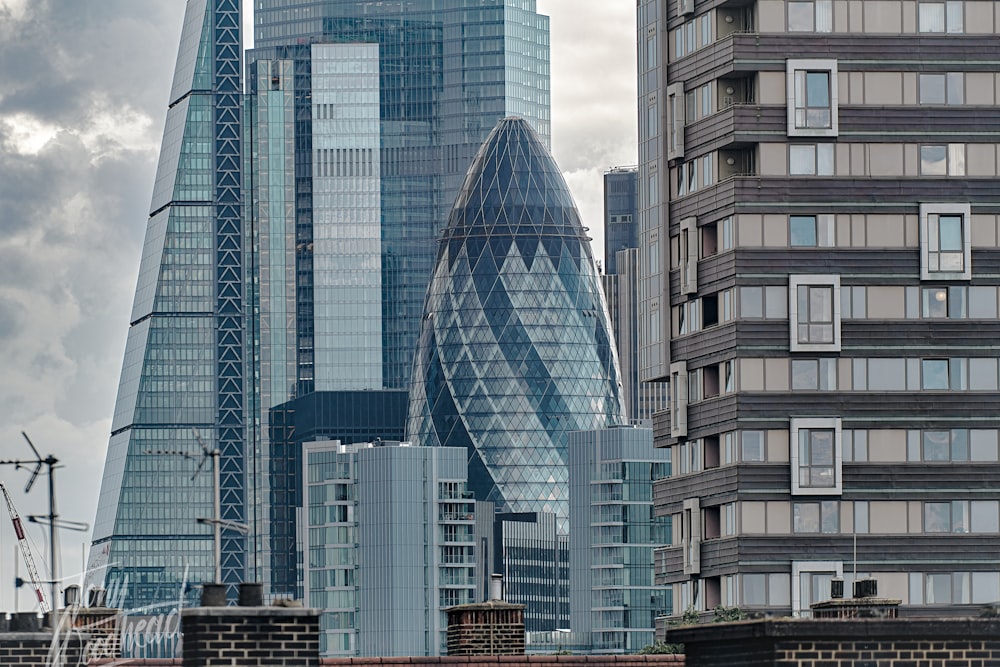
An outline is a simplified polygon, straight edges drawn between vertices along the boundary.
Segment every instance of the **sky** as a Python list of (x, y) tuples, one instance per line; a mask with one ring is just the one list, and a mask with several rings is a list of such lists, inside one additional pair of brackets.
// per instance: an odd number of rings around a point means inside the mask
[[(61, 461), (56, 473), (58, 512), (65, 519), (93, 524), (167, 103), (185, 4), (184, 0), (0, 0), (0, 227), (0, 460), (30, 459), (31, 453), (20, 432), (26, 432), (44, 457), (51, 454)], [(538, 11), (551, 17), (553, 151), (594, 239), (596, 258), (603, 254), (602, 174), (612, 167), (636, 163), (635, 4), (629, 0), (538, 0)], [(29, 495), (23, 492), (31, 472), (0, 464), (0, 476), (21, 515), (47, 513), (46, 479), (39, 479)], [(0, 517), (0, 611), (14, 609), (14, 534), (4, 511)], [(61, 531), (63, 575), (78, 575), (90, 533)], [(29, 536), (39, 569), (48, 570), (48, 543), (42, 528), (30, 524)], [(21, 588), (20, 609), (31, 609), (31, 591)]]

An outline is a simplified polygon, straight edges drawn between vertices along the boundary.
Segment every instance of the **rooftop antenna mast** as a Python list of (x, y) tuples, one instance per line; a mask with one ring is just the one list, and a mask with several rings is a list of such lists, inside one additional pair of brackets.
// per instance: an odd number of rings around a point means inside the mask
[[(212, 459), (213, 477), (213, 518), (197, 517), (197, 523), (211, 525), (213, 529), (214, 563), (214, 573), (215, 583), (222, 583), (221, 564), (221, 534), (223, 529), (234, 530), (246, 535), (249, 531), (249, 525), (221, 518), (221, 480), (220, 459), (221, 453), (218, 448), (209, 449), (201, 437), (200, 432), (196, 427), (192, 431), (195, 439), (200, 446), (202, 451), (201, 459), (191, 478), (192, 482), (198, 477), (207, 461)], [(157, 455), (176, 455), (192, 460), (196, 458), (191, 451), (177, 450), (148, 450), (147, 453)]]
[(87, 530), (87, 524), (65, 521), (59, 521), (59, 517), (56, 511), (56, 501), (54, 471), (58, 466), (59, 460), (52, 455), (43, 458), (25, 432), (21, 431), (22, 436), (30, 448), (35, 458), (24, 460), (0, 460), (0, 465), (13, 465), (17, 469), (31, 470), (31, 475), (25, 487), (25, 493), (30, 492), (42, 469), (43, 465), (48, 467), (48, 495), (49, 511), (47, 515), (36, 515), (28, 516), (28, 521), (47, 525), (49, 529), (50, 599), (53, 609), (57, 608), (59, 597), (59, 566), (57, 528), (67, 528), (75, 530)]

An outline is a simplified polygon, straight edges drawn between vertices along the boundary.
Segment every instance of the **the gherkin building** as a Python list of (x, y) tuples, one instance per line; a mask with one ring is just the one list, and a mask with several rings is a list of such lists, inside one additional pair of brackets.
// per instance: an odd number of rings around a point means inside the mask
[(585, 228), (558, 167), (528, 123), (521, 118), (506, 118), (494, 129), (474, 159), (444, 230), (427, 296), (413, 372), (408, 417), (407, 436), (425, 446), (463, 446), (469, 451), (469, 486), (478, 499), (496, 502), (499, 508), (512, 512), (555, 512), (563, 529), (568, 515), (567, 433), (625, 423), (625, 414), (619, 368), (612, 337), (610, 320)]

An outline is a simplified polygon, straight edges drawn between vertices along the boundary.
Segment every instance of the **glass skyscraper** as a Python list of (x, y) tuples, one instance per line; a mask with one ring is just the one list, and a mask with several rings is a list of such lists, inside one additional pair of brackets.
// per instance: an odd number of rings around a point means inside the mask
[[(241, 197), (241, 44), (239, 0), (189, 0), (172, 89), (114, 416), (89, 563), (91, 582), (114, 589), (118, 600), (132, 608), (161, 602), (175, 604), (191, 590), (186, 584), (213, 580), (213, 534), (210, 526), (198, 525), (197, 518), (214, 517), (211, 464), (196, 475), (203, 445), (221, 450), (222, 519), (238, 522), (246, 521), (244, 337), (243, 235)], [(228, 584), (242, 581), (246, 567), (245, 538), (225, 533), (222, 551), (222, 580)]]
[[(296, 61), (302, 96), (313, 94), (311, 104), (300, 100), (297, 150), (313, 163), (312, 178), (317, 179), (316, 162), (339, 159), (318, 143), (318, 134), (357, 133), (369, 138), (377, 164), (363, 167), (380, 197), (377, 205), (352, 203), (357, 195), (370, 193), (367, 183), (362, 190), (325, 189), (307, 178), (300, 180), (295, 208), (300, 226), (312, 215), (312, 226), (322, 225), (321, 209), (328, 208), (349, 216), (349, 208), (374, 214), (381, 226), (374, 237), (365, 237), (366, 271), (376, 270), (379, 282), (366, 284), (381, 291), (381, 313), (364, 315), (363, 324), (378, 327), (379, 335), (354, 332), (368, 343), (363, 371), (355, 357), (322, 359), (316, 347), (315, 372), (327, 371), (338, 377), (366, 377), (369, 388), (408, 388), (422, 306), (436, 251), (435, 241), (473, 156), (499, 119), (514, 114), (525, 117), (548, 145), (550, 113), (548, 17), (537, 14), (535, 0), (418, 0), (373, 2), (358, 0), (259, 0), (255, 3), (256, 47), (247, 60), (282, 58)], [(312, 80), (321, 69), (310, 63), (320, 43), (352, 44), (359, 53), (336, 56), (364, 66), (379, 82), (373, 101), (360, 89), (356, 100), (343, 94), (338, 84), (331, 88)], [(363, 130), (349, 124), (345, 111), (375, 102), (374, 114), (352, 120), (365, 123)], [(337, 296), (330, 294), (332, 301), (324, 306), (335, 318), (352, 320), (354, 314), (338, 306)], [(308, 244), (314, 238), (303, 228), (297, 241)], [(313, 298), (318, 305), (325, 296), (318, 285)], [(299, 390), (312, 390), (306, 374)], [(323, 47), (323, 58), (330, 58), (330, 47)], [(380, 360), (368, 361), (368, 354), (380, 355)], [(318, 102), (317, 93), (331, 98)], [(300, 349), (309, 355), (308, 341)], [(345, 172), (355, 178), (363, 172)]]
[[(270, 594), (293, 595), (294, 572), (287, 571), (287, 541), (275, 537), (295, 535), (295, 515), (288, 503), (302, 493), (297, 468), (287, 466), (279, 443), (271, 443), (270, 410), (279, 404), (294, 405), (314, 392), (390, 392), (408, 389), (420, 314), (436, 252), (435, 241), (473, 156), (499, 118), (514, 112), (527, 117), (548, 143), (549, 123), (548, 18), (536, 13), (534, 0), (501, 0), (484, 4), (471, 0), (389, 2), (264, 0), (255, 4), (256, 48), (247, 55), (246, 165), (250, 233), (253, 240), (253, 288), (256, 392), (252, 395), (259, 509), (256, 515), (260, 574)], [(329, 413), (311, 431), (340, 438), (368, 404), (364, 393), (343, 394), (357, 397), (341, 414)], [(402, 430), (403, 420), (385, 423), (380, 434), (386, 440)]]
[[(247, 97), (241, 95), (240, 0), (189, 0), (98, 510), (91, 561), (94, 584), (127, 587), (129, 607), (178, 599), (179, 592), (212, 577), (212, 531), (195, 520), (213, 515), (210, 473), (192, 477), (199, 463), (173, 451), (200, 457), (199, 441), (222, 452), (222, 518), (251, 525), (251, 540), (226, 532), (223, 544), (223, 580), (264, 579), (269, 593), (273, 567), (293, 567), (271, 559), (271, 506), (301, 494), (300, 482), (270, 445), (270, 410), (318, 392), (407, 391), (423, 300), (436, 252), (435, 241), (474, 154), (498, 119), (514, 112), (528, 119), (547, 145), (549, 132), (549, 19), (536, 12), (534, 0), (461, 0), (355, 1), (255, 0), (256, 50), (247, 55)], [(354, 408), (369, 403), (363, 398), (311, 426), (318, 433), (340, 432), (357, 421)], [(404, 420), (394, 411), (385, 432), (400, 433)], [(272, 476), (281, 477), (281, 489), (272, 493)], [(281, 525), (293, 536), (293, 517)]]
[(567, 185), (540, 138), (524, 119), (506, 118), (499, 123), (476, 156), (450, 216), (440, 244), (437, 262), (428, 292), (415, 363), (407, 429), (408, 436), (427, 446), (460, 446), (469, 449), (469, 486), (479, 500), (495, 502), (503, 512), (555, 512), (564, 533), (568, 514), (567, 433), (624, 423), (625, 415), (620, 374), (607, 308), (589, 243)]

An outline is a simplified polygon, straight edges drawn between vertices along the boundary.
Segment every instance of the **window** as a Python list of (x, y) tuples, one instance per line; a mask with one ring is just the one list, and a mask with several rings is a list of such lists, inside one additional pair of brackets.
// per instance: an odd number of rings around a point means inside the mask
[(841, 418), (792, 418), (791, 423), (791, 441), (792, 495), (810, 494), (815, 495), (841, 495), (841, 480), (842, 454), (841, 445)]
[(843, 567), (840, 561), (792, 561), (792, 612), (795, 617), (811, 614), (810, 605), (830, 598), (831, 582), (834, 577), (843, 577)]
[(832, 32), (832, 0), (790, 0), (787, 4), (787, 23), (789, 32)]
[(967, 204), (920, 204), (921, 255), (921, 279), (967, 280), (971, 278), (971, 253), (970, 230), (971, 206)]
[(867, 316), (867, 291), (865, 286), (844, 286), (841, 290), (841, 297), (842, 319), (865, 319)]
[(702, 538), (701, 532), (702, 524), (700, 501), (697, 497), (683, 500), (683, 511), (681, 517), (681, 542), (683, 547), (684, 563), (684, 574), (700, 574), (700, 545)]
[(839, 501), (819, 501), (815, 502), (799, 502), (793, 503), (793, 533), (818, 533), (835, 534), (840, 532), (840, 512)]
[(826, 359), (791, 359), (791, 386), (793, 391), (833, 391), (837, 389), (837, 361), (834, 357)]
[(677, 5), (677, 15), (684, 15), (689, 14), (694, 12), (694, 0), (677, 0), (676, 7)]
[(922, 431), (912, 430), (907, 432), (907, 460), (912, 461), (935, 462), (968, 461), (970, 457), (969, 444), (969, 431), (965, 429), (937, 430), (930, 429)]
[(768, 606), (775, 607), (788, 606), (790, 601), (789, 576), (786, 572), (781, 574), (740, 574), (742, 582), (742, 592), (741, 605), (750, 607), (761, 606)]
[(676, 83), (667, 87), (667, 104), (669, 117), (668, 148), (668, 159), (675, 159), (684, 157), (684, 129), (686, 124), (684, 98), (683, 83)]
[(734, 249), (734, 232), (733, 219), (729, 217), (701, 227), (701, 258), (713, 256), (719, 253)]
[(830, 92), (830, 71), (817, 71), (797, 70), (795, 74), (795, 128), (830, 128), (832, 124), (832, 118)]
[(834, 227), (832, 215), (790, 215), (789, 220), (789, 230), (790, 246), (795, 247), (832, 247), (834, 243)]
[(870, 530), (870, 509), (868, 501), (854, 501), (853, 505), (854, 533), (867, 534)]
[(919, 31), (923, 33), (964, 33), (964, 27), (963, 2), (961, 0), (944, 2), (938, 1), (922, 1), (919, 5)]
[(868, 462), (868, 432), (865, 430), (847, 430), (842, 432), (842, 438), (843, 460), (846, 462)]
[(692, 217), (681, 220), (680, 231), (680, 241), (679, 245), (680, 255), (679, 267), (680, 271), (680, 282), (681, 294), (689, 294), (697, 292), (698, 287), (697, 280), (698, 256), (698, 238), (697, 219)]
[(956, 358), (948, 359), (921, 359), (921, 389), (935, 391), (961, 391), (967, 389), (967, 359)]
[(959, 105), (964, 104), (964, 74), (959, 72), (947, 73), (920, 74), (918, 79), (919, 89), (919, 103), (931, 105)]
[(924, 533), (969, 533), (969, 507), (967, 501), (945, 501), (943, 502), (924, 502)]
[(675, 362), (670, 365), (671, 374), (670, 381), (670, 403), (671, 437), (682, 437), (687, 435), (687, 397), (688, 393), (687, 382), (688, 376), (686, 362)]
[(741, 455), (740, 460), (744, 462), (761, 462), (765, 461), (764, 450), (764, 431), (740, 431), (741, 449)]
[(816, 136), (833, 137), (838, 135), (838, 65), (835, 59), (808, 59), (806, 60), (788, 60), (786, 64), (787, 120), (787, 136)]
[[(909, 604), (913, 605), (936, 604), (968, 604), (971, 598), (970, 593), (970, 572), (917, 573), (911, 572), (909, 576)], [(997, 600), (994, 594), (990, 601)]]
[(740, 311), (739, 315), (741, 319), (784, 319), (788, 317), (787, 310), (787, 289), (783, 286), (773, 286), (761, 287), (741, 287), (739, 292), (740, 298)]
[(926, 176), (965, 176), (965, 144), (944, 144), (920, 145), (920, 174)]
[(834, 175), (834, 145), (829, 143), (822, 144), (789, 144), (789, 175)]
[(841, 339), (840, 312), (841, 305), (839, 275), (791, 275), (789, 281), (789, 295), (790, 347), (791, 351), (840, 351)]
[(967, 315), (967, 289), (963, 286), (941, 287), (922, 288), (922, 317), (928, 319), (964, 319)]

